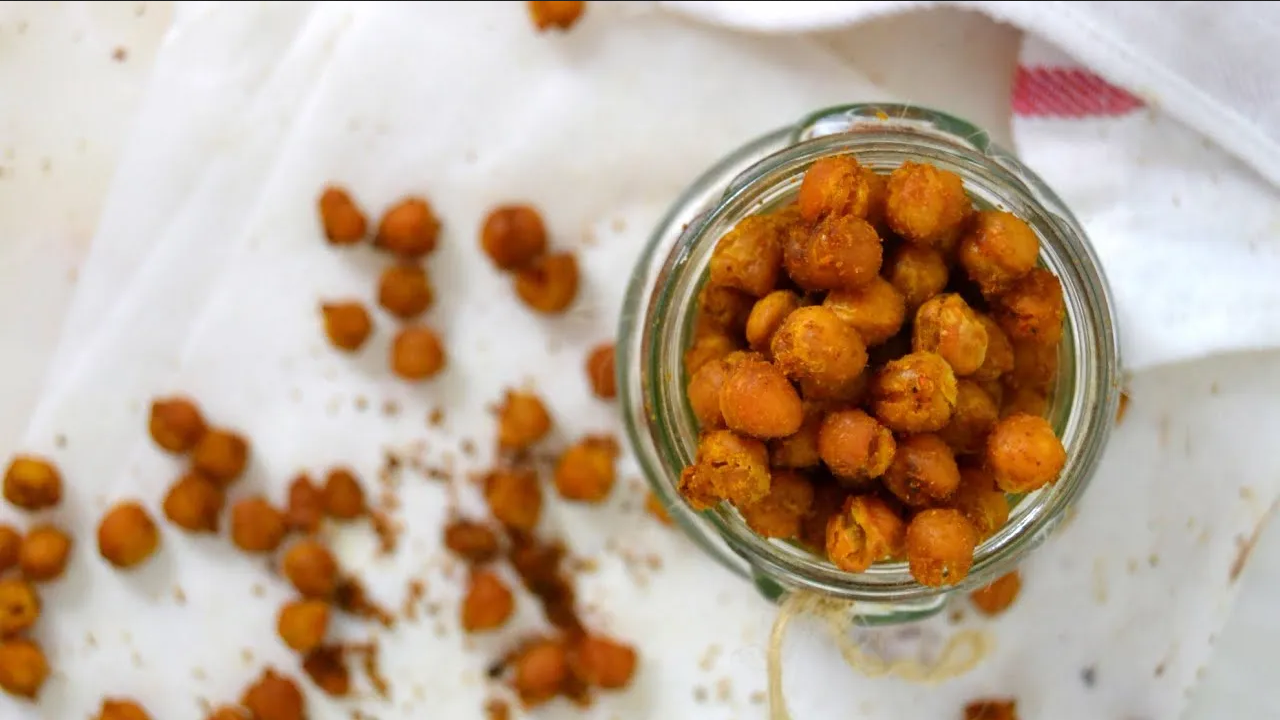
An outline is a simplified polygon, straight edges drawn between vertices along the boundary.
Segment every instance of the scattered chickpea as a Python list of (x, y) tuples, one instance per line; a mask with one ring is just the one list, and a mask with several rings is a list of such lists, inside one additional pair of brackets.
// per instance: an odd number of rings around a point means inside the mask
[(241, 703), (249, 712), (253, 720), (305, 720), (307, 714), (304, 697), (293, 680), (269, 667), (244, 693)]
[(1006, 494), (998, 489), (989, 471), (976, 465), (961, 468), (960, 473), (961, 479), (959, 488), (948, 501), (948, 505), (960, 511), (973, 526), (978, 534), (979, 541), (989, 538), (1008, 521), (1010, 510)]
[(959, 511), (952, 509), (926, 509), (916, 514), (908, 525), (906, 533), (906, 550), (910, 572), (917, 582), (932, 587), (955, 585), (966, 577), (973, 563), (973, 554), (977, 544), (977, 532)]
[(415, 197), (408, 197), (399, 201), (386, 211), (380, 221), (374, 243), (376, 247), (406, 258), (417, 258), (431, 253), (436, 247), (441, 224), (426, 199)]
[(800, 298), (794, 291), (782, 289), (773, 291), (761, 298), (753, 305), (747, 319), (744, 331), (745, 339), (752, 350), (766, 355), (770, 353), (772, 339), (787, 317), (801, 306)]
[(322, 492), (325, 511), (330, 517), (341, 520), (351, 520), (363, 516), (366, 511), (366, 502), (363, 488), (354, 473), (344, 468), (335, 468), (328, 473)]
[(330, 185), (325, 187), (318, 201), (319, 214), (325, 235), (329, 243), (335, 245), (353, 245), (363, 240), (367, 233), (367, 221), (364, 214), (347, 191), (340, 186)]
[(994, 318), (1012, 341), (1025, 340), (1047, 345), (1057, 344), (1061, 338), (1065, 313), (1065, 302), (1060, 281), (1052, 272), (1036, 267), (1011, 285), (1009, 289), (997, 298), (994, 309)]
[(542, 704), (552, 699), (561, 692), (570, 678), (570, 672), (567, 648), (561, 640), (545, 639), (530, 643), (517, 655), (514, 661), (515, 669), (513, 685), (523, 705), (530, 707)]
[(807, 306), (798, 309), (789, 315), (773, 337), (771, 348), (775, 364), (789, 378), (806, 382), (806, 397), (811, 398), (837, 396), (855, 386), (867, 362), (866, 349), (857, 331), (843, 321), (831, 309), (821, 306)]
[(783, 241), (783, 230), (772, 216), (754, 215), (745, 218), (719, 239), (709, 261), (709, 276), (711, 284), (740, 290), (754, 297), (762, 297), (775, 289), (782, 269)]
[(540, 398), (532, 392), (508, 390), (498, 412), (498, 442), (500, 449), (508, 451), (520, 451), (528, 449), (531, 445), (546, 436), (551, 428), (551, 418)]
[(393, 341), (390, 354), (390, 365), (394, 374), (403, 379), (411, 381), (419, 381), (428, 379), (440, 373), (446, 365), (446, 357), (444, 347), (438, 335), (430, 328), (423, 326), (410, 326), (399, 329)]
[(787, 437), (798, 431), (803, 421), (803, 408), (799, 394), (780, 369), (773, 364), (758, 357), (747, 357), (731, 366), (719, 392), (719, 403), (722, 418), (729, 429), (747, 436), (763, 439)]
[(285, 513), (286, 525), (292, 530), (308, 534), (318, 531), (325, 512), (323, 494), (308, 474), (303, 473), (295, 477), (288, 486)]
[(907, 310), (913, 311), (925, 302), (943, 291), (949, 281), (950, 273), (945, 257), (937, 250), (904, 243), (891, 254), (885, 264), (884, 276), (903, 297)]
[(238, 548), (247, 553), (267, 553), (275, 551), (283, 540), (287, 530), (284, 515), (260, 495), (242, 499), (233, 504), (231, 508), (230, 532), (232, 541)]
[(963, 222), (973, 210), (964, 189), (962, 179), (954, 173), (926, 164), (907, 161), (891, 173), (888, 180), (885, 213), (887, 223), (893, 232), (912, 243), (928, 247), (942, 247), (954, 240), (961, 230)]
[(298, 592), (305, 598), (327, 598), (333, 595), (338, 583), (338, 564), (330, 550), (318, 540), (307, 538), (294, 543), (284, 554), (282, 560), (282, 572)]
[(119, 569), (128, 569), (140, 565), (152, 556), (158, 548), (160, 540), (158, 528), (145, 508), (135, 501), (125, 501), (116, 505), (105, 514), (97, 529), (97, 542), (100, 556)]
[(579, 271), (576, 258), (571, 252), (557, 252), (542, 255), (536, 258), (526, 266), (516, 271), (514, 285), (517, 296), (531, 309), (544, 314), (560, 314), (567, 310), (577, 296), (579, 281)]
[(195, 471), (187, 471), (169, 489), (162, 502), (162, 510), (166, 518), (181, 529), (194, 533), (216, 533), (219, 527), (220, 516), (225, 502), (224, 491), (218, 483)]
[(970, 600), (979, 611), (988, 616), (994, 616), (1003, 613), (1016, 600), (1021, 588), (1021, 578), (1016, 570), (1000, 577), (990, 584), (971, 593)]
[(486, 501), (494, 518), (508, 527), (530, 533), (536, 526), (540, 517), (542, 504), (542, 495), (537, 476), (533, 471), (525, 469), (499, 469), (491, 472), (485, 477), (484, 492)]
[(853, 327), (868, 347), (882, 344), (897, 334), (902, 328), (906, 315), (906, 299), (890, 282), (881, 277), (877, 277), (859, 288), (831, 291), (822, 303), (834, 312), (839, 318)]
[(480, 235), (480, 243), (483, 250), (497, 268), (501, 270), (514, 270), (525, 266), (547, 251), (547, 233), (541, 216), (536, 209), (528, 205), (517, 204), (501, 206), (491, 211), (484, 221)]
[(950, 420), (957, 401), (957, 382), (949, 363), (934, 353), (918, 352), (886, 363), (876, 375), (871, 385), (871, 406), (877, 419), (892, 430), (905, 433), (932, 432), (942, 429)]
[(820, 220), (809, 235), (791, 234), (784, 248), (784, 265), (791, 279), (802, 288), (815, 291), (858, 288), (870, 282), (880, 273), (883, 259), (882, 242), (874, 227), (865, 220), (851, 215), (834, 215)]
[(232, 431), (219, 429), (210, 429), (201, 438), (192, 451), (192, 466), (206, 477), (224, 486), (238, 479), (244, 472), (249, 460), (249, 446), (247, 441), (240, 435)]
[(817, 438), (819, 456), (837, 479), (854, 485), (861, 484), (884, 474), (894, 459), (897, 445), (891, 431), (861, 410), (851, 409), (831, 412), (822, 419)]
[(763, 537), (785, 539), (797, 536), (803, 520), (811, 510), (814, 494), (813, 484), (806, 475), (796, 471), (780, 470), (772, 473), (769, 491), (760, 501), (740, 509), (743, 519), (752, 530)]
[(986, 451), (986, 463), (1000, 489), (1009, 493), (1027, 493), (1054, 482), (1065, 465), (1067, 459), (1065, 449), (1048, 421), (1041, 417), (1024, 414), (1014, 414), (998, 421), (988, 437)]
[(51, 581), (61, 577), (69, 560), (72, 544), (71, 538), (62, 530), (51, 525), (39, 525), (30, 529), (22, 541), (19, 556), (19, 565), (25, 578), (34, 582), (42, 582)]
[(904, 436), (898, 443), (897, 450), (884, 478), (885, 487), (907, 506), (915, 508), (926, 507), (948, 499), (958, 488), (960, 481), (959, 470), (952, 451), (942, 439), (934, 434), (923, 433)]
[(35, 642), (24, 638), (11, 638), (0, 642), (0, 689), (12, 696), (33, 701), (38, 695), (50, 671), (44, 652)]
[(345, 661), (344, 650), (340, 645), (322, 645), (307, 653), (302, 662), (303, 670), (318, 688), (331, 697), (344, 697), (349, 694), (351, 686), (350, 672)]
[(596, 346), (588, 356), (586, 363), (586, 371), (593, 394), (597, 397), (603, 399), (613, 399), (617, 394), (615, 364), (615, 349), (612, 342)]
[(557, 489), (561, 497), (571, 500), (598, 503), (607, 498), (615, 482), (615, 463), (619, 450), (616, 440), (607, 436), (588, 436), (568, 448), (559, 458), (555, 467), (554, 478)]
[(10, 525), (0, 523), (0, 575), (17, 565), (19, 560), (22, 537), (18, 530)]
[(99, 714), (96, 720), (150, 720), (150, 716), (136, 701), (118, 698), (109, 698), (103, 700)]
[(213, 710), (206, 720), (251, 720), (243, 708), (230, 706), (222, 706)]
[(30, 511), (42, 510), (58, 505), (62, 497), (62, 478), (56, 467), (47, 459), (31, 455), (18, 455), (12, 459), (6, 470), (3, 481), (3, 493), (6, 501), (16, 507)]
[(968, 703), (964, 709), (964, 720), (1018, 720), (1015, 701), (1009, 700), (985, 699)]
[(378, 290), (378, 304), (397, 318), (408, 320), (416, 317), (430, 308), (434, 300), (434, 293), (425, 269), (419, 265), (408, 263), (397, 263), (385, 269), (380, 276)]
[(984, 363), (988, 340), (986, 330), (976, 314), (959, 294), (945, 293), (928, 299), (917, 311), (913, 328), (913, 352), (934, 352), (950, 364), (956, 376), (967, 376), (977, 371)]
[(309, 653), (322, 644), (328, 629), (330, 609), (326, 602), (313, 599), (304, 599), (289, 602), (282, 606), (277, 619), (277, 630), (278, 634), (287, 647), (301, 654)]
[(33, 585), (25, 579), (14, 577), (0, 578), (0, 637), (7, 638), (27, 630), (34, 626), (41, 613), (41, 600)]
[(606, 689), (618, 689), (626, 687), (633, 677), (637, 663), (637, 652), (630, 646), (603, 636), (590, 634), (581, 638), (572, 649), (569, 662), (574, 671), (573, 675), (591, 686)]
[(206, 431), (206, 424), (198, 407), (193, 401), (184, 397), (169, 397), (155, 400), (151, 405), (148, 426), (150, 435), (157, 446), (171, 453), (187, 453), (193, 449)]
[(985, 446), (987, 437), (998, 419), (999, 410), (996, 404), (981, 386), (971, 380), (960, 380), (957, 384), (957, 397), (956, 404), (950, 422), (937, 433), (958, 455), (970, 455), (981, 452)]
[(480, 564), (488, 562), (497, 557), (500, 550), (500, 543), (497, 533), (487, 525), (475, 521), (459, 518), (450, 521), (444, 528), (444, 545), (454, 554), (472, 564)]
[(321, 311), (326, 335), (333, 346), (338, 349), (350, 352), (359, 351), (373, 331), (372, 318), (363, 304), (357, 301), (333, 301), (321, 303)]
[(582, 0), (532, 0), (526, 4), (532, 20), (538, 31), (555, 30), (568, 30), (579, 20), (585, 9), (586, 3)]
[(1039, 239), (1027, 223), (1011, 213), (994, 210), (979, 211), (959, 244), (958, 259), (968, 276), (978, 284), (985, 297), (998, 296), (1035, 267), (1039, 252)]
[(467, 632), (473, 633), (494, 630), (504, 625), (514, 611), (514, 596), (505, 583), (493, 571), (479, 570), (471, 574), (468, 587), (462, 603), (460, 614), (462, 627)]
[(902, 518), (883, 500), (870, 494), (846, 498), (842, 508), (827, 521), (825, 549), (830, 560), (839, 568), (848, 572), (863, 572), (876, 562), (901, 556), (904, 546), (905, 528)]
[(885, 179), (867, 168), (861, 166), (852, 155), (841, 155), (822, 158), (814, 162), (806, 172), (798, 192), (797, 203), (800, 215), (807, 222), (815, 222), (828, 215), (853, 216), (874, 222), (882, 214), (885, 197)]

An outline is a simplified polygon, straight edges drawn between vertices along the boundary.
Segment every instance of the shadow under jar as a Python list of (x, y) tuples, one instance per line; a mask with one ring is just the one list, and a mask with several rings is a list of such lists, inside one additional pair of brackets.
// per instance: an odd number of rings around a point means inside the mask
[[(747, 144), (708, 171), (688, 188), (655, 230), (639, 260), (625, 298), (618, 335), (618, 381), (629, 438), (652, 489), (685, 533), (717, 561), (753, 582), (766, 597), (775, 600), (790, 590), (802, 590), (856, 602), (857, 621), (867, 624), (903, 622), (927, 617), (941, 609), (949, 593), (976, 588), (1011, 570), (1063, 520), (1091, 480), (1115, 420), (1120, 383), (1118, 338), (1108, 288), (1097, 258), (1077, 220), (1048, 186), (1010, 153), (991, 142), (984, 131), (950, 115), (917, 107), (881, 104), (859, 104), (826, 109)], [(1061, 280), (1066, 308), (1057, 379), (1047, 417), (1067, 450), (1067, 463), (1055, 483), (1023, 496), (1010, 496), (1010, 520), (977, 548), (968, 578), (950, 587), (927, 587), (913, 580), (905, 561), (876, 563), (863, 573), (848, 573), (792, 541), (770, 540), (755, 534), (728, 502), (701, 513), (689, 507), (676, 488), (682, 469), (695, 458), (700, 427), (687, 401), (683, 353), (693, 340), (698, 293), (706, 281), (711, 254), (719, 238), (746, 216), (784, 206), (795, 198), (805, 170), (820, 157), (852, 153), (862, 165), (886, 174), (906, 161), (924, 162), (958, 174), (976, 207), (1006, 210), (1024, 219), (1040, 238), (1039, 262)]]

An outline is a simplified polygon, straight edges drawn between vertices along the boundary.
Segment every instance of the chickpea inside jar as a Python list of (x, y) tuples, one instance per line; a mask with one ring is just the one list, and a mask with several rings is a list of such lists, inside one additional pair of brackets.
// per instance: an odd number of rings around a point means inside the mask
[(619, 394), (633, 447), (657, 498), (701, 549), (772, 599), (800, 590), (856, 602), (855, 612), (872, 622), (904, 622), (937, 613), (950, 593), (974, 590), (1013, 570), (1061, 521), (1089, 484), (1113, 425), (1119, 394), (1119, 343), (1108, 287), (1094, 250), (1072, 213), (1044, 182), (974, 126), (943, 113), (907, 106), (855, 105), (827, 109), (751, 142), (697, 179), (654, 232), (628, 287), (618, 338)]

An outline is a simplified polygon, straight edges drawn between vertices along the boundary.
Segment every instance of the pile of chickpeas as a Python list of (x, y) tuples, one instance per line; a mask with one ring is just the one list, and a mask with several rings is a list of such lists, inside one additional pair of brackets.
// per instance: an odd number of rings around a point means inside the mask
[(1028, 493), (1057, 480), (1067, 456), (1046, 415), (1054, 382), (1066, 308), (1058, 277), (1038, 266), (1039, 238), (1026, 222), (1007, 211), (974, 209), (958, 175), (928, 164), (905, 162), (886, 177), (860, 164), (852, 154), (819, 159), (806, 171), (794, 204), (743, 219), (717, 242), (699, 299), (694, 337), (684, 356), (689, 404), (701, 427), (695, 462), (683, 469), (678, 489), (695, 510), (731, 503), (753, 531), (767, 538), (790, 539), (824, 555), (840, 570), (861, 573), (877, 562), (906, 560), (915, 580), (926, 586), (950, 586), (967, 577), (976, 547), (1009, 520), (1009, 496)]

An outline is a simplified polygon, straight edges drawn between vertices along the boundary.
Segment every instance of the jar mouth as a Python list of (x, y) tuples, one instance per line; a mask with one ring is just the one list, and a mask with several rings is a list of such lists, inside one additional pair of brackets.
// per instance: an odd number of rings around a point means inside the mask
[[(1082, 228), (1063, 203), (1044, 182), (978, 128), (955, 117), (912, 105), (848, 105), (817, 112), (795, 125), (764, 136), (719, 163), (690, 187), (652, 236), (628, 289), (618, 341), (619, 386), (632, 443), (652, 488), (689, 535), (738, 572), (786, 586), (854, 600), (897, 603), (916, 601), (986, 583), (1018, 562), (1061, 522), (1090, 482), (1114, 421), (1119, 391), (1119, 347), (1109, 290), (1098, 260)], [(958, 174), (978, 206), (1007, 210), (1026, 220), (1041, 239), (1040, 263), (1060, 278), (1067, 307), (1057, 382), (1049, 418), (1066, 447), (1068, 460), (1057, 483), (1021, 498), (1013, 506), (1008, 523), (978, 547), (968, 579), (956, 586), (933, 588), (916, 583), (904, 562), (879, 563), (862, 573), (849, 573), (792, 543), (765, 539), (753, 532), (727, 503), (711, 510), (694, 512), (674, 489), (682, 468), (694, 460), (699, 427), (685, 396), (684, 350), (692, 336), (697, 294), (705, 280), (712, 249), (720, 237), (742, 218), (792, 200), (805, 170), (817, 158), (847, 152), (876, 171), (887, 172), (908, 160), (926, 162)]]

